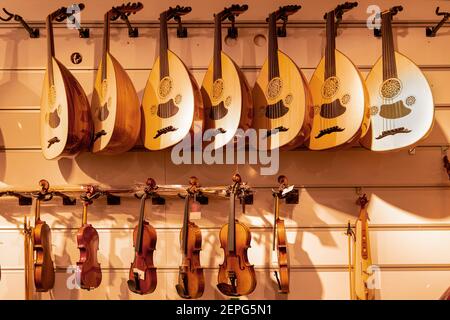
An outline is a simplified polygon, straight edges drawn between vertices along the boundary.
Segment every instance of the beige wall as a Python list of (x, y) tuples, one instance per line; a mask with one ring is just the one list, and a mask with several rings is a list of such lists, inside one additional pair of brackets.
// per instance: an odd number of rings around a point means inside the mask
[[(437, 20), (433, 12), (437, 6), (450, 11), (447, 1), (398, 0), (394, 1), (377, 1), (385, 7), (402, 4), (406, 7), (397, 20), (409, 22), (395, 28), (397, 48), (416, 62), (424, 71), (432, 86), (436, 105), (436, 124), (430, 137), (421, 143), (413, 156), (404, 151), (387, 154), (376, 154), (358, 148), (335, 152), (312, 153), (304, 150), (282, 153), (280, 173), (287, 175), (296, 186), (330, 186), (330, 188), (301, 188), (300, 204), (283, 206), (281, 214), (286, 219), (290, 243), (291, 267), (291, 294), (287, 297), (278, 295), (271, 276), (273, 268), (270, 249), (272, 224), (270, 187), (275, 185), (276, 176), (260, 177), (258, 166), (240, 166), (239, 171), (252, 186), (258, 187), (254, 204), (241, 219), (251, 226), (253, 238), (249, 255), (257, 270), (258, 284), (256, 291), (247, 298), (306, 299), (347, 299), (349, 295), (346, 268), (347, 254), (346, 223), (357, 216), (355, 186), (367, 186), (362, 190), (369, 195), (373, 262), (381, 267), (381, 288), (376, 295), (382, 299), (437, 299), (450, 284), (450, 187), (448, 177), (442, 167), (442, 147), (450, 143), (450, 81), (449, 28), (444, 27), (437, 38), (426, 38), (424, 26)], [(16, 186), (34, 185), (43, 177), (53, 185), (95, 183), (118, 186), (132, 184), (153, 176), (159, 184), (185, 184), (191, 175), (197, 175), (203, 185), (227, 184), (236, 167), (231, 165), (201, 166), (176, 166), (171, 163), (169, 152), (130, 152), (119, 156), (103, 157), (85, 153), (74, 159), (45, 161), (39, 149), (38, 130), (39, 100), (46, 59), (46, 31), (41, 27), (41, 39), (29, 39), (25, 31), (14, 24), (2, 23), (0, 29), (0, 113), (0, 183)], [(128, 268), (133, 256), (131, 233), (138, 216), (138, 201), (124, 197), (121, 206), (107, 206), (103, 198), (94, 205), (89, 218), (100, 234), (100, 259), (103, 270), (103, 285), (91, 292), (67, 289), (67, 267), (75, 264), (78, 258), (75, 235), (81, 219), (81, 207), (63, 207), (57, 199), (43, 207), (43, 217), (53, 228), (54, 255), (58, 269), (54, 297), (61, 299), (176, 299), (175, 285), (180, 254), (172, 248), (178, 247), (178, 230), (182, 222), (182, 200), (170, 200), (165, 207), (148, 206), (148, 217), (159, 233), (156, 257), (159, 286), (154, 294), (141, 297), (129, 293), (126, 284)], [(157, 53), (158, 30), (148, 22), (155, 22), (160, 12), (170, 5), (191, 5), (194, 11), (185, 20), (205, 21), (212, 19), (212, 13), (235, 1), (153, 1), (144, 1), (145, 9), (131, 20), (141, 22), (139, 39), (129, 39), (123, 26), (112, 28), (111, 51), (128, 71), (141, 98), (149, 71)], [(117, 2), (87, 0), (82, 18), (91, 28), (91, 39), (79, 39), (76, 33), (61, 26), (55, 31), (57, 56), (77, 77), (90, 97), (101, 50), (101, 13)], [(23, 216), (31, 212), (31, 207), (18, 207), (16, 199), (0, 199), (0, 264), (2, 268), (0, 299), (24, 299), (23, 238), (21, 231)], [(202, 262), (206, 269), (207, 284), (204, 298), (223, 298), (215, 288), (217, 268), (222, 256), (218, 241), (218, 230), (227, 218), (224, 201), (213, 200), (203, 208), (202, 218), (196, 222), (203, 230)], [(279, 40), (279, 46), (297, 62), (309, 78), (321, 56), (324, 46), (324, 30), (313, 23), (307, 29), (298, 23), (288, 30), (288, 38)], [(177, 39), (172, 28), (170, 41), (171, 49), (181, 56), (200, 83), (212, 55), (212, 28), (189, 28), (189, 39)], [(341, 29), (337, 44), (366, 74), (380, 54), (382, 45), (363, 24)], [(223, 47), (243, 68), (252, 85), (266, 56), (266, 46), (255, 46), (253, 40), (256, 34), (267, 34), (263, 25), (240, 28), (237, 43)], [(41, 25), (47, 13), (67, 2), (63, 1), (19, 1), (3, 0), (3, 6)], [(305, 9), (290, 18), (293, 22), (319, 22), (326, 10), (334, 7), (339, 1), (301, 1)], [(291, 1), (248, 0), (250, 11), (241, 17), (241, 21), (262, 21), (270, 11)], [(347, 20), (364, 22), (367, 18), (366, 7), (376, 1), (362, 0), (358, 8), (348, 14)], [(70, 63), (70, 54), (76, 51), (82, 54), (83, 62), (77, 66)], [(35, 298), (49, 299), (50, 294), (41, 294)]]

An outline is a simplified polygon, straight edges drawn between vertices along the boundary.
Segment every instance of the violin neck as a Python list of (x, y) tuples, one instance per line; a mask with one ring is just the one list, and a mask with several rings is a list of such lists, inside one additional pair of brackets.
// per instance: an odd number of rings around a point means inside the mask
[(228, 252), (233, 253), (234, 253), (236, 248), (235, 243), (235, 194), (233, 190), (230, 195), (230, 210), (228, 226), (228, 244), (227, 242), (228, 249), (227, 247)]
[(273, 249), (275, 252), (276, 246), (276, 242), (277, 236), (276, 238), (277, 232), (277, 223), (279, 216), (279, 197), (277, 193), (274, 197), (274, 217), (273, 236)]
[(40, 220), (40, 199), (36, 199), (35, 210), (35, 222)]
[(138, 253), (142, 253), (142, 245), (143, 233), (143, 229), (145, 217), (145, 207), (146, 195), (144, 194), (141, 199), (140, 208), (140, 214), (138, 227), (138, 231), (136, 241), (135, 251)]
[(88, 204), (86, 203), (84, 203), (83, 206), (82, 224), (82, 226), (83, 226), (87, 224), (87, 218)]
[(188, 194), (185, 199), (184, 216), (182, 232), (181, 241), (182, 241), (181, 246), (183, 255), (186, 256), (188, 251), (187, 237), (188, 235), (188, 226), (190, 217), (189, 216), (189, 211), (190, 197)]

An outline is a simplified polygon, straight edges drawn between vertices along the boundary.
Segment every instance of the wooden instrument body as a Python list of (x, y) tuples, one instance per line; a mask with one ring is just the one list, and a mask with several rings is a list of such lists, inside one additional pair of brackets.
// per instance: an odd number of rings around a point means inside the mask
[(89, 224), (85, 224), (78, 230), (77, 237), (78, 248), (80, 251), (80, 259), (77, 263), (80, 273), (80, 285), (82, 289), (86, 289), (88, 290), (96, 288), (101, 284), (102, 277), (101, 268), (97, 256), (97, 252), (99, 248), (99, 235), (95, 228)]
[[(129, 279), (135, 281), (134, 273), (137, 269), (145, 275), (139, 279), (139, 294), (147, 294), (155, 291), (157, 284), (157, 275), (153, 260), (153, 255), (156, 247), (157, 239), (157, 234), (155, 228), (146, 221), (143, 222), (141, 253), (136, 252), (134, 260), (130, 268)], [(133, 240), (135, 249), (137, 245), (137, 238), (139, 230), (139, 226), (136, 226), (133, 233)]]
[(50, 86), (48, 70), (45, 74), (40, 105), (41, 106), (40, 119), (40, 135), (42, 151), (46, 159), (55, 159), (62, 156), (74, 156), (84, 149), (88, 149), (91, 143), (93, 128), (90, 112), (89, 102), (84, 91), (79, 83), (66, 67), (55, 58), (52, 58), (53, 74), (53, 85)]
[[(246, 130), (251, 127), (253, 115), (253, 108), (251, 92), (249, 84), (241, 70), (227, 54), (221, 52), (222, 77), (214, 82), (214, 61), (211, 62), (203, 80), (201, 91), (202, 95), (205, 113), (205, 130), (214, 130), (214, 135), (213, 148), (217, 149), (222, 147), (233, 140), (234, 136), (239, 128)], [(225, 108), (222, 112), (213, 110), (213, 107), (219, 108), (220, 103)], [(226, 114), (222, 116), (213, 116), (214, 113), (218, 114), (222, 113)]]
[(51, 238), (51, 230), (47, 223), (39, 219), (38, 219), (33, 230), (33, 251), (35, 252), (34, 271), (34, 277), (35, 287), (37, 292), (46, 292), (54, 287), (55, 279), (55, 274), (54, 265), (51, 254), (52, 243)]
[[(187, 253), (183, 255), (182, 263), (179, 269), (179, 284), (185, 289), (186, 297), (193, 299), (200, 298), (203, 294), (205, 285), (204, 272), (200, 262), (200, 253), (202, 246), (202, 237), (200, 228), (194, 222), (189, 222), (187, 230)], [(181, 231), (180, 235), (180, 239), (182, 242), (183, 234)], [(185, 281), (182, 277), (186, 277)]]
[(284, 220), (278, 218), (276, 222), (277, 240), (277, 254), (279, 269), (278, 267), (279, 279), (279, 291), (282, 293), (289, 293), (289, 278), (290, 274), (289, 263), (288, 247), (287, 243), (286, 230)]
[[(310, 81), (310, 87), (313, 99), (313, 116), (312, 128), (309, 143), (309, 148), (313, 150), (324, 150), (349, 145), (357, 141), (367, 133), (370, 119), (368, 93), (361, 74), (349, 58), (339, 51), (335, 49), (336, 69), (336, 76), (325, 79), (325, 57), (321, 60)], [(342, 114), (336, 116), (335, 112), (330, 110), (326, 111), (325, 106), (337, 100), (345, 110)], [(329, 130), (336, 127), (344, 130), (336, 131), (320, 136), (321, 131)]]
[[(369, 73), (366, 80), (366, 85), (370, 96), (371, 110), (370, 128), (368, 134), (362, 139), (361, 144), (365, 147), (373, 151), (388, 151), (398, 149), (409, 148), (428, 135), (432, 130), (434, 119), (434, 104), (430, 86), (419, 67), (415, 65), (412, 61), (400, 53), (395, 51), (395, 58), (400, 90), (394, 86), (390, 88), (383, 80), (383, 59), (380, 58)], [(405, 128), (411, 132), (394, 134), (379, 138), (384, 131), (394, 130), (400, 128)], [(387, 112), (387, 118), (381, 116), (380, 111), (384, 108), (388, 109), (390, 106), (391, 112)], [(383, 92), (387, 92), (390, 98), (383, 96)], [(403, 102), (403, 106), (395, 105), (399, 102)], [(393, 92), (398, 93), (392, 97)]]
[[(312, 103), (311, 95), (306, 78), (296, 64), (284, 53), (278, 50), (279, 77), (272, 79), (269, 83), (269, 60), (267, 59), (264, 64), (252, 92), (254, 109), (253, 127), (257, 130), (273, 131), (280, 127), (288, 129), (287, 131), (280, 130), (272, 135), (278, 137), (274, 139), (268, 137), (268, 143), (267, 147), (269, 150), (280, 148), (287, 150), (297, 147), (305, 142), (309, 137), (311, 126), (311, 115), (310, 115)], [(283, 115), (279, 114), (281, 110), (275, 111), (272, 118), (267, 117), (268, 106), (281, 102), (289, 111)]]
[(221, 247), (224, 251), (224, 260), (223, 264), (219, 265), (218, 282), (221, 283), (229, 283), (229, 273), (231, 272), (236, 275), (236, 293), (239, 295), (247, 295), (253, 292), (256, 287), (256, 276), (254, 266), (249, 263), (247, 251), (250, 246), (251, 238), (251, 234), (248, 227), (237, 220), (235, 220), (235, 246), (236, 244), (235, 252), (232, 253), (227, 250), (228, 238), (228, 233), (229, 223), (223, 226), (220, 231), (219, 236)]
[[(142, 129), (142, 137), (145, 147), (150, 150), (160, 150), (168, 148), (178, 143), (189, 133), (191, 129), (194, 130), (194, 121), (200, 123), (203, 129), (203, 104), (201, 94), (197, 84), (193, 76), (178, 56), (170, 50), (167, 50), (168, 60), (169, 75), (160, 80), (160, 57), (155, 61), (144, 91), (142, 106), (144, 114), (144, 119)], [(174, 102), (176, 112), (172, 115), (170, 111), (165, 109), (162, 104)], [(158, 135), (158, 130), (167, 132)], [(172, 132), (170, 128), (177, 129)]]
[(139, 137), (141, 121), (140, 103), (134, 86), (130, 78), (126, 72), (116, 59), (108, 52), (106, 55), (106, 78), (102, 81), (102, 69), (103, 63), (101, 62), (97, 73), (91, 106), (92, 117), (95, 129), (95, 136), (104, 130), (104, 134), (95, 139), (91, 150), (95, 153), (108, 154), (117, 154), (125, 152), (131, 149), (136, 143)]

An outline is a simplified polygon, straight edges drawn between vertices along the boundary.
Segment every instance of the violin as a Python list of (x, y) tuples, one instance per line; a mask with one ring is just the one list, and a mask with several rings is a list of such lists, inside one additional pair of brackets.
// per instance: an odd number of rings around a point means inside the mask
[(237, 173), (233, 177), (234, 184), (228, 190), (230, 202), (229, 222), (221, 228), (219, 235), (221, 247), (224, 251), (224, 259), (223, 264), (219, 265), (218, 286), (219, 291), (228, 296), (236, 296), (247, 295), (253, 292), (256, 287), (256, 276), (254, 266), (249, 263), (247, 251), (250, 246), (251, 238), (251, 234), (249, 228), (244, 224), (239, 222), (235, 217), (235, 202), (237, 194), (243, 202), (244, 198), (249, 191), (248, 188), (242, 182), (241, 176)]
[(83, 211), (82, 224), (77, 233), (77, 240), (78, 248), (80, 251), (80, 259), (77, 263), (78, 270), (80, 273), (80, 287), (83, 289), (90, 290), (96, 288), (100, 285), (102, 278), (101, 268), (98, 261), (97, 252), (99, 248), (99, 236), (97, 230), (92, 225), (87, 223), (88, 207), (92, 202), (92, 200), (99, 197), (101, 195), (91, 186), (89, 186), (86, 193), (81, 196), (83, 203)]
[(196, 177), (191, 177), (189, 182), (190, 186), (185, 201), (183, 226), (180, 235), (180, 242), (182, 254), (182, 262), (179, 268), (178, 284), (176, 286), (176, 290), (180, 297), (187, 299), (195, 299), (201, 297), (204, 291), (205, 282), (203, 269), (200, 263), (200, 253), (202, 245), (202, 237), (200, 228), (194, 223), (190, 221), (190, 201), (192, 198), (196, 202), (196, 195), (200, 192), (197, 190), (198, 186), (198, 181)]
[(54, 265), (51, 254), (52, 241), (51, 240), (51, 230), (48, 224), (40, 219), (40, 205), (41, 201), (48, 201), (52, 199), (53, 195), (49, 192), (48, 194), (49, 184), (46, 180), (40, 180), (39, 184), (43, 190), (32, 195), (36, 198), (35, 209), (35, 224), (32, 232), (34, 259), (34, 279), (35, 287), (37, 292), (46, 292), (54, 287), (55, 279), (55, 274)]
[(289, 293), (289, 260), (287, 240), (286, 234), (286, 230), (284, 220), (279, 217), (279, 203), (282, 198), (286, 196), (285, 190), (288, 188), (288, 182), (286, 177), (282, 175), (278, 177), (279, 187), (278, 191), (273, 191), (274, 201), (274, 218), (273, 241), (273, 251), (277, 250), (278, 267), (278, 271), (274, 272), (276, 278), (280, 293)]
[(145, 220), (145, 205), (146, 199), (153, 197), (154, 192), (157, 188), (154, 180), (150, 178), (147, 181), (147, 186), (142, 195), (135, 195), (140, 198), (140, 212), (139, 223), (135, 228), (133, 234), (133, 245), (135, 249), (135, 255), (134, 260), (130, 267), (129, 278), (127, 282), (129, 290), (135, 293), (143, 295), (151, 293), (156, 289), (157, 283), (157, 279), (156, 268), (153, 262), (153, 254), (156, 248), (157, 236), (156, 229)]

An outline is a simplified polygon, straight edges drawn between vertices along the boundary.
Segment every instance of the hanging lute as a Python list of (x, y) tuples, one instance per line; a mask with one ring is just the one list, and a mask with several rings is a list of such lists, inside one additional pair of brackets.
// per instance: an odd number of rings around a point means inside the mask
[(428, 135), (432, 128), (434, 119), (434, 106), (432, 94), (429, 84), (419, 67), (406, 57), (395, 50), (394, 45), (392, 26), (392, 17), (404, 9), (400, 5), (381, 13), (382, 25), (382, 56), (372, 69), (367, 78), (366, 83), (370, 97), (371, 105), (370, 111), (371, 115), (370, 130), (362, 141), (362, 145), (374, 151), (386, 151), (410, 147)]
[(276, 148), (291, 149), (301, 145), (309, 137), (310, 125), (310, 109), (312, 104), (311, 96), (306, 78), (296, 64), (284, 53), (278, 49), (277, 30), (276, 22), (280, 19), (285, 20), (300, 9), (300, 6), (285, 6), (270, 14), (268, 19), (269, 29), (269, 35), (268, 58), (265, 62), (253, 90), (254, 117), (253, 122), (253, 127), (258, 130), (262, 130), (263, 138), (267, 140), (267, 149), (271, 150)]
[(134, 14), (142, 9), (143, 5), (139, 3), (128, 4), (118, 7), (114, 7), (105, 14), (104, 19), (104, 27), (103, 50), (101, 62), (98, 70), (92, 100), (91, 111), (95, 127), (92, 151), (95, 153), (116, 154), (125, 152), (132, 148), (136, 143), (139, 137), (141, 118), (140, 103), (134, 86), (130, 78), (126, 72), (116, 59), (110, 54), (110, 22), (115, 20), (124, 15)]
[(313, 150), (323, 150), (348, 145), (358, 141), (367, 132), (369, 121), (368, 101), (367, 91), (362, 76), (354, 64), (342, 53), (336, 49), (336, 37), (337, 25), (345, 12), (357, 6), (357, 2), (351, 3), (347, 2), (326, 14), (326, 46), (325, 55), (320, 62), (310, 81), (310, 86), (313, 97), (314, 106), (313, 111), (314, 115), (312, 129), (310, 137), (309, 148)]
[(207, 139), (213, 139), (214, 149), (220, 148), (232, 141), (238, 128), (245, 130), (251, 126), (253, 114), (251, 93), (249, 85), (242, 71), (230, 57), (222, 51), (222, 35), (221, 30), (223, 21), (227, 19), (234, 21), (236, 17), (248, 9), (248, 5), (232, 5), (214, 16), (215, 25), (214, 42), (214, 54), (213, 59), (204, 78), (201, 90), (205, 109), (205, 130), (211, 129), (211, 134)]
[[(53, 30), (53, 21), (62, 22), (68, 17), (67, 8), (63, 7), (47, 16), (46, 20), (47, 40), (47, 68), (43, 85), (41, 101), (40, 124), (41, 146), (45, 159), (54, 159), (63, 156), (74, 156), (82, 150), (89, 148), (91, 142), (93, 130), (89, 104), (88, 100), (84, 91), (80, 84), (65, 66), (55, 58), (55, 52)], [(84, 5), (79, 4), (79, 8), (83, 9)]]
[(161, 150), (172, 146), (179, 142), (198, 124), (203, 128), (203, 102), (198, 86), (193, 76), (178, 56), (169, 49), (168, 42), (168, 29), (167, 22), (173, 18), (179, 20), (181, 16), (190, 12), (192, 8), (177, 6), (161, 13), (160, 18), (160, 54), (154, 65), (150, 74), (145, 88), (142, 105), (145, 118), (142, 129), (142, 136), (145, 147), (151, 150)]

